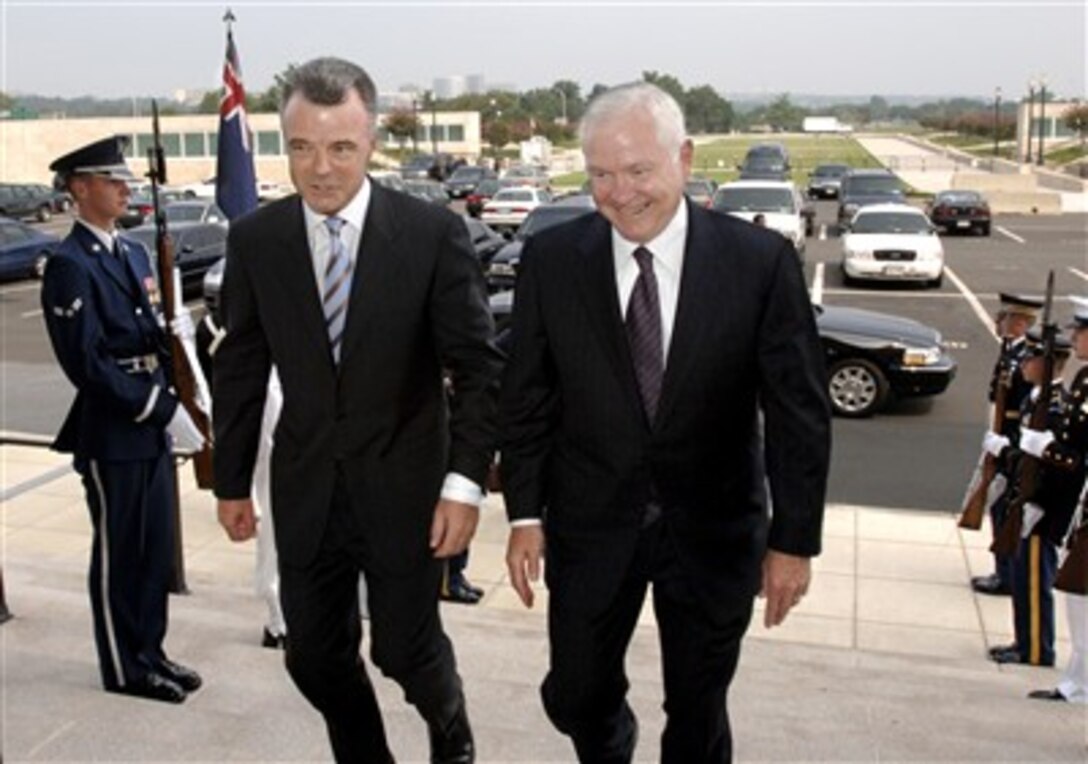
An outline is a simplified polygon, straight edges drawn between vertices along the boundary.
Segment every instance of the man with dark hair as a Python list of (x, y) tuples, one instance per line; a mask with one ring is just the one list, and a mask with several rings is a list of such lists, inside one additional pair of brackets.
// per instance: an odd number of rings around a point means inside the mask
[[(269, 372), (275, 364), (284, 395), (271, 458), (272, 499), (282, 604), (288, 632), (286, 665), (296, 685), (325, 718), (335, 759), (342, 762), (384, 762), (392, 760), (376, 698), (359, 653), (361, 634), (357, 585), (360, 571), (367, 577), (373, 663), (398, 683), (429, 726), (432, 762), (473, 762), (474, 745), (452, 647), (441, 626), (437, 604), (444, 559), (465, 549), (476, 528), (482, 488), (494, 447), (494, 409), (502, 357), (494, 345), (484, 282), (463, 224), (453, 214), (372, 183), (365, 173), (375, 144), (376, 89), (364, 70), (341, 59), (321, 58), (293, 69), (285, 86), (281, 117), (295, 195), (272, 203), (231, 224), (222, 299), (226, 335), (215, 357), (216, 486), (220, 521), (233, 541), (253, 537), (256, 523), (250, 494)], [(447, 370), (457, 394), (446, 400), (442, 370)]]
[(159, 290), (147, 252), (140, 243), (120, 237), (114, 223), (126, 211), (131, 176), (124, 159), (125, 140), (115, 136), (84, 146), (55, 160), (50, 167), (62, 179), (77, 205), (77, 221), (57, 252), (48, 262), (41, 290), (43, 313), (55, 355), (78, 394), (52, 448), (74, 454), (74, 467), (82, 476), (95, 533), (88, 580), (102, 683), (108, 691), (179, 703), (202, 684), (197, 672), (168, 660), (162, 647), (167, 627), (167, 598), (174, 543), (172, 509), (175, 494), (170, 441), (182, 450), (199, 450), (204, 439), (169, 385), (167, 371), (170, 361)]

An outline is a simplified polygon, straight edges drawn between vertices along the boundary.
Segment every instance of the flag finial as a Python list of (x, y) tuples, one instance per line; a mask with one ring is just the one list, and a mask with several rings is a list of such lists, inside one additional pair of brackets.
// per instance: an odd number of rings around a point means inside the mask
[(227, 25), (228, 33), (231, 31), (231, 25), (236, 19), (231, 9), (228, 6), (222, 20)]

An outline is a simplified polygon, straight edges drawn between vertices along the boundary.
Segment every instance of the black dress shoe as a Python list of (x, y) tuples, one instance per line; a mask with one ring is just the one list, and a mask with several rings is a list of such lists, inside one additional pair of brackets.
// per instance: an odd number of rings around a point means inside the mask
[(1009, 595), (1011, 591), (1007, 584), (1005, 584), (997, 574), (990, 574), (985, 576), (976, 576), (971, 579), (971, 586), (974, 591), (984, 594), (997, 596), (1002, 595)]
[(432, 724), (428, 724), (431, 753), (431, 764), (473, 764), (475, 760), (474, 740), (463, 701), (453, 719), (442, 728)]
[(451, 602), (473, 605), (480, 601), (482, 594), (479, 594), (468, 587), (462, 581), (450, 581), (447, 585), (443, 587), (440, 593), (440, 599)]
[(286, 649), (286, 634), (275, 635), (266, 627), (263, 631), (261, 646), (266, 648), (284, 650)]
[(1036, 690), (1028, 693), (1029, 698), (1034, 699), (1052, 701), (1066, 702), (1066, 697), (1057, 689), (1053, 689), (1051, 690)]
[(122, 687), (107, 689), (111, 692), (178, 704), (184, 702), (187, 695), (180, 685), (167, 677), (154, 673), (150, 673), (139, 679), (131, 681)]
[(991, 651), (990, 656), (993, 661), (999, 664), (1014, 664), (1033, 665), (1051, 667), (1055, 664), (1053, 658), (1046, 660), (1041, 660), (1037, 663), (1032, 663), (1028, 657), (1022, 655), (1017, 647), (1012, 647), (1004, 650)]
[(158, 666), (158, 671), (165, 677), (173, 681), (187, 693), (192, 692), (198, 689), (202, 686), (202, 678), (196, 671), (192, 669), (167, 659), (163, 659)]
[(1018, 650), (1016, 643), (1010, 643), (1012, 644), (995, 646), (988, 648), (988, 654), (992, 657), (999, 653)]

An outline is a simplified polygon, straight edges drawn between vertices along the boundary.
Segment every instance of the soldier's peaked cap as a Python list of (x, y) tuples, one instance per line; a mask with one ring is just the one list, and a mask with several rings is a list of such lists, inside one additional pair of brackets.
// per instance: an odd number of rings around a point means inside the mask
[(1078, 329), (1088, 329), (1088, 298), (1075, 296), (1069, 297), (1073, 305), (1073, 316), (1072, 320), (1067, 326), (1067, 328)]
[(1042, 301), (1029, 299), (1010, 293), (1001, 292), (999, 295), (1001, 306), (1001, 310), (1005, 313), (1019, 314), (1029, 316), (1035, 318), (1043, 306)]
[(56, 159), (50, 164), (49, 169), (64, 178), (79, 174), (87, 174), (103, 176), (108, 178), (128, 180), (134, 177), (125, 162), (124, 151), (128, 143), (128, 137), (118, 135), (102, 139), (74, 150)]
[[(1026, 345), (1025, 347), (1026, 357), (1037, 357), (1043, 355), (1044, 351), (1044, 346), (1042, 332), (1039, 328), (1035, 328), (1028, 331), (1025, 337)], [(1071, 342), (1059, 335), (1054, 338), (1054, 348), (1055, 358), (1061, 359), (1066, 358), (1071, 354), (1072, 346)]]

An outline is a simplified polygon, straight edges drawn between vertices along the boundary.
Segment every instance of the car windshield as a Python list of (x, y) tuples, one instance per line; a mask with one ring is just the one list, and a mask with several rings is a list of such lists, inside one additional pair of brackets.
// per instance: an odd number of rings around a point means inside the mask
[(517, 237), (522, 239), (556, 225), (575, 219), (592, 211), (590, 208), (574, 206), (547, 206), (538, 208), (531, 213), (517, 232)]
[(826, 165), (817, 167), (812, 174), (817, 177), (841, 177), (845, 172), (847, 168), (843, 166)]
[(849, 178), (847, 182), (849, 194), (872, 194), (901, 195), (901, 189), (897, 178), (890, 176), (859, 176)]
[(530, 202), (535, 201), (535, 195), (531, 190), (518, 188), (519, 189), (509, 189), (500, 191), (493, 197), (493, 201), (500, 202)]
[(483, 180), (476, 188), (476, 195), (492, 195), (499, 189), (500, 185), (499, 180)]
[(726, 188), (719, 189), (713, 200), (713, 208), (720, 211), (731, 212), (769, 212), (792, 213), (796, 212), (793, 195), (788, 188)]
[(168, 205), (163, 210), (166, 217), (167, 221), (173, 223), (191, 221), (200, 221), (203, 216), (205, 207), (196, 205)]
[(930, 232), (930, 226), (925, 216), (910, 212), (872, 212), (860, 214), (856, 219), (852, 227), (852, 232), (860, 234), (926, 234)]
[(974, 192), (956, 192), (954, 193), (948, 193), (938, 194), (936, 201), (939, 204), (978, 204), (982, 202), (980, 195)]
[(510, 178), (523, 177), (529, 178), (536, 177), (540, 174), (538, 171), (530, 167), (512, 167), (507, 171), (506, 176)]
[(454, 171), (449, 181), (456, 181), (475, 180), (481, 177), (484, 169), (476, 167), (461, 167)]

